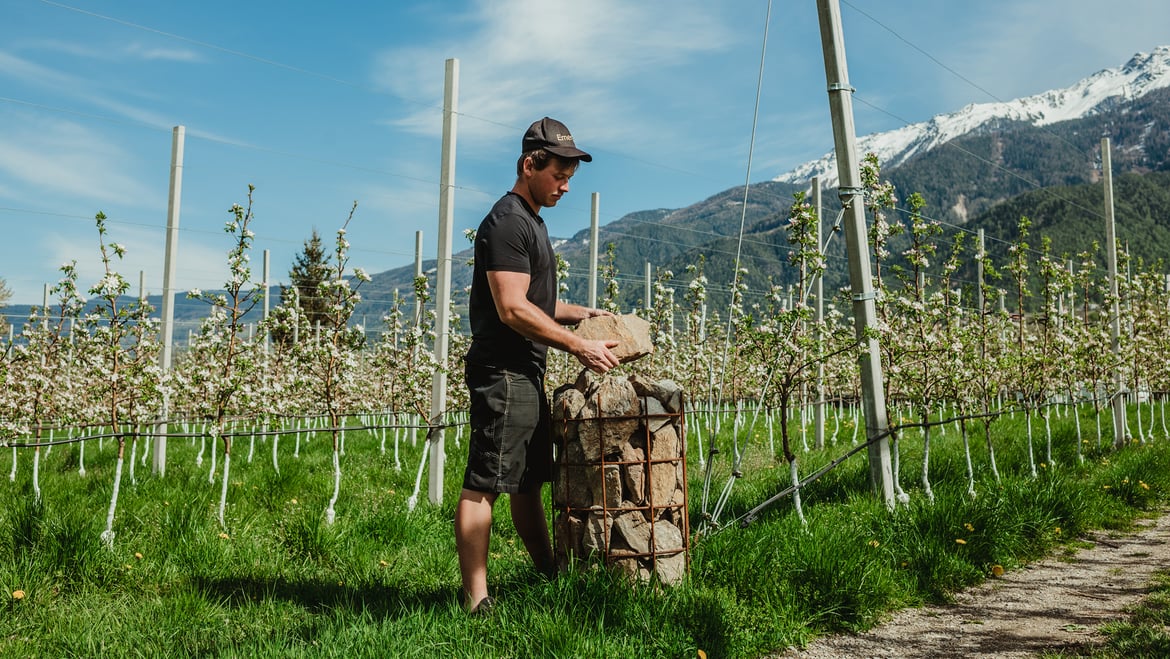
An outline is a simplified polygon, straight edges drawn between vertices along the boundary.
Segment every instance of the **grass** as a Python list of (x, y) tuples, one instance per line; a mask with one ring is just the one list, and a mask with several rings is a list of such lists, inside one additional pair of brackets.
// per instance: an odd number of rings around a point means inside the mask
[[(208, 464), (196, 467), (197, 444), (171, 441), (166, 478), (154, 478), (140, 465), (136, 486), (124, 475), (112, 549), (100, 543), (113, 475), (114, 445), (86, 450), (87, 477), (77, 475), (76, 447), (57, 447), (41, 461), (42, 502), (33, 502), (30, 451), (20, 453), (16, 482), (0, 481), (0, 655), (38, 656), (413, 657), (568, 657), (595, 656), (695, 657), (751, 657), (806, 642), (817, 634), (867, 628), (894, 609), (948, 599), (956, 590), (984, 580), (996, 564), (1011, 569), (1045, 554), (1089, 529), (1119, 529), (1165, 502), (1170, 491), (1170, 441), (1099, 453), (1086, 444), (1086, 462), (1077, 464), (1071, 419), (1053, 419), (1055, 461), (1032, 480), (1028, 472), (1021, 415), (992, 424), (1002, 482), (993, 482), (983, 449), (974, 449), (978, 497), (966, 496), (965, 462), (956, 435), (935, 433), (931, 478), (937, 499), (930, 504), (916, 484), (922, 458), (920, 441), (912, 430), (902, 438), (902, 484), (913, 496), (910, 504), (891, 513), (869, 495), (864, 458), (857, 456), (803, 491), (808, 525), (802, 525), (787, 502), (772, 508), (747, 528), (732, 527), (696, 540), (689, 582), (671, 589), (631, 585), (602, 569), (582, 568), (548, 581), (533, 571), (507, 517), (507, 506), (497, 506), (488, 577), (499, 602), (491, 618), (467, 618), (460, 609), (452, 521), (464, 457), (450, 435), (443, 505), (407, 507), (423, 446), (402, 446), (403, 470), (395, 471), (391, 448), (382, 456), (376, 436), (349, 433), (336, 523), (327, 525), (322, 517), (332, 491), (331, 444), (322, 434), (292, 457), (292, 439), (282, 439), (279, 474), (272, 468), (270, 445), (259, 442), (254, 463), (247, 463), (246, 439), (237, 441), (230, 479), (226, 529), (215, 522), (220, 483), (208, 483)], [(787, 485), (787, 472), (767, 452), (767, 440), (757, 439), (727, 508), (732, 519)], [(803, 474), (845, 452), (847, 445), (800, 454)], [(692, 526), (698, 528), (702, 472), (691, 455)], [(718, 463), (715, 482), (721, 485), (729, 466)], [(1034, 429), (1042, 447), (1042, 424)], [(3, 474), (11, 463), (0, 457)]]

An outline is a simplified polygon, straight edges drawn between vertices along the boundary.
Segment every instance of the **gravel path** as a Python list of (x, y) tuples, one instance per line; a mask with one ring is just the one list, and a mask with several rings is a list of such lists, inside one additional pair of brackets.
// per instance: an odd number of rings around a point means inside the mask
[(1144, 597), (1155, 572), (1170, 568), (1170, 514), (1158, 518), (1139, 522), (1137, 532), (1126, 534), (1097, 534), (1084, 538), (1095, 545), (1068, 556), (1052, 557), (1008, 573), (957, 595), (953, 604), (911, 609), (894, 614), (891, 620), (865, 633), (822, 637), (801, 650), (792, 649), (772, 657), (779, 658), (798, 657), (810, 659), (877, 657), (907, 659), (943, 657), (979, 657), (1012, 658), (1033, 656), (1042, 651), (1072, 651), (1104, 641), (1096, 629), (1103, 623), (1124, 617), (1123, 609)]

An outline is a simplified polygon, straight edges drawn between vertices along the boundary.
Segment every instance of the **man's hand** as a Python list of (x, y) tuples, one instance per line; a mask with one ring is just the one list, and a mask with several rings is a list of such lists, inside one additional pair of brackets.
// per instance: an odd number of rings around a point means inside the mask
[(557, 322), (564, 325), (577, 325), (583, 320), (590, 318), (602, 316), (615, 316), (616, 314), (610, 312), (602, 309), (594, 308), (558, 301), (554, 317)]
[(579, 348), (574, 354), (581, 364), (587, 368), (599, 374), (603, 374), (619, 364), (619, 360), (610, 349), (617, 346), (620, 342), (612, 340), (586, 340), (581, 343)]
[(617, 315), (607, 310), (602, 309), (598, 308), (585, 308), (584, 318), (589, 318), (603, 316), (614, 316)]

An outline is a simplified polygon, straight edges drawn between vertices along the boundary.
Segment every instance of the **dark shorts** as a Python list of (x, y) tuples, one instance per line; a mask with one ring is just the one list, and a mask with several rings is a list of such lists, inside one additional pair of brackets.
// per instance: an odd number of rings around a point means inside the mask
[(549, 408), (541, 375), (532, 373), (468, 364), (464, 368), (470, 395), (470, 418), (471, 432), (468, 461), (462, 486), (468, 490), (496, 493), (526, 493), (538, 490), (543, 483), (551, 480), (552, 448)]

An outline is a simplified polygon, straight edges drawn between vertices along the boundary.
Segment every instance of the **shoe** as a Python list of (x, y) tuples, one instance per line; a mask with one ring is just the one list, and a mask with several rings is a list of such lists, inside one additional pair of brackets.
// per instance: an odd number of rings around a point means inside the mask
[(551, 581), (558, 576), (558, 569), (555, 561), (550, 561), (549, 563), (539, 566), (535, 566), (536, 571), (543, 579)]
[(472, 608), (468, 610), (468, 615), (475, 617), (482, 617), (490, 615), (495, 605), (495, 600), (489, 596), (482, 599)]

